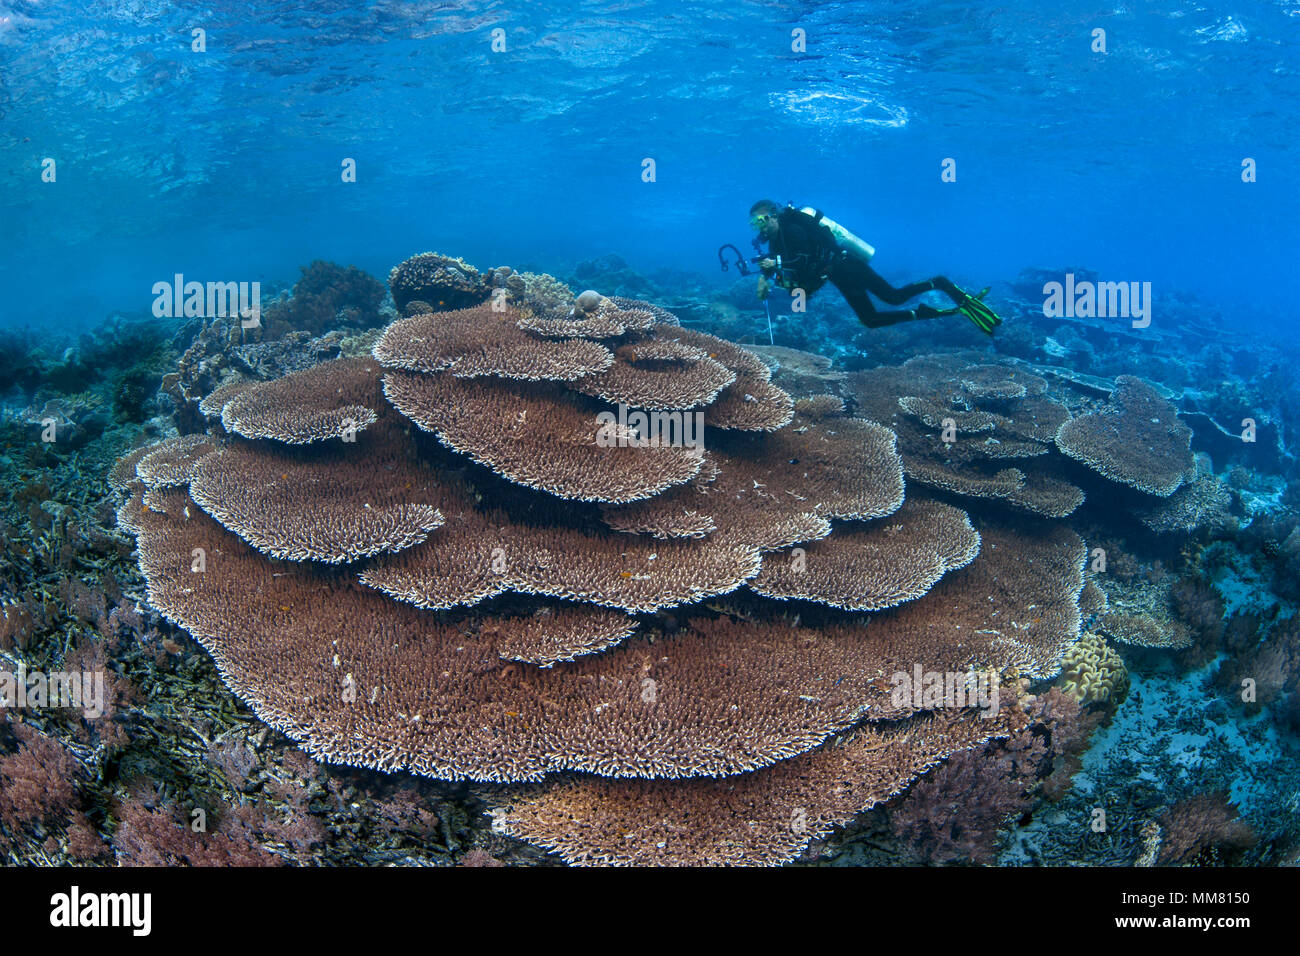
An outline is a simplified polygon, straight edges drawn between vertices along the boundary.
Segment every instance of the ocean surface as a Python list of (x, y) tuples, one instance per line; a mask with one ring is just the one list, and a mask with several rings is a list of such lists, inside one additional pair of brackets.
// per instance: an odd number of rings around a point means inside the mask
[[(50, 2), (0, 3), (0, 279), (6, 291), (0, 324), (67, 327), (150, 306), (152, 283), (180, 273), (200, 279), (293, 281), (297, 266), (319, 257), (354, 264), (380, 275), (411, 252), (435, 248), (485, 265), (503, 262), (546, 270), (613, 250), (636, 267), (712, 271), (718, 244), (746, 241), (748, 205), (761, 196), (824, 209), (878, 247), (877, 268), (897, 281), (944, 272), (983, 286), (1027, 267), (1086, 267), (1108, 277), (1194, 294), (1234, 326), (1275, 330), (1292, 322), (1294, 297), (1285, 280), (1300, 242), (1300, 192), (1295, 187), (1294, 123), (1300, 104), (1300, 8), (1293, 2), (994, 3), (578, 2), (211, 3), (189, 8), (159, 2)], [(341, 163), (355, 159), (356, 182), (342, 182)], [(943, 160), (956, 160), (956, 182), (941, 180)], [(42, 182), (44, 160), (56, 161), (56, 182)], [(655, 160), (655, 182), (642, 181), (644, 159)], [(1255, 161), (1255, 182), (1242, 182), (1244, 160)], [(194, 52), (194, 30), (205, 30), (205, 52)]]

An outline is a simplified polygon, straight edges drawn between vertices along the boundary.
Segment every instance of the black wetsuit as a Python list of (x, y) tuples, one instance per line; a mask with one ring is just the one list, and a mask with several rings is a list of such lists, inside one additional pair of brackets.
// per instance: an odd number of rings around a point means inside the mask
[[(899, 305), (920, 294), (935, 289), (942, 291), (956, 304), (962, 302), (962, 292), (943, 275), (895, 289), (866, 262), (838, 246), (832, 231), (815, 217), (788, 205), (777, 216), (781, 231), (769, 243), (769, 257), (780, 256), (783, 278), (781, 284), (787, 288), (801, 288), (811, 297), (827, 280), (838, 289), (863, 324), (872, 328), (948, 314), (924, 304), (913, 310), (878, 311), (867, 293), (873, 294), (889, 305)], [(763, 269), (764, 275), (771, 277), (776, 269)]]

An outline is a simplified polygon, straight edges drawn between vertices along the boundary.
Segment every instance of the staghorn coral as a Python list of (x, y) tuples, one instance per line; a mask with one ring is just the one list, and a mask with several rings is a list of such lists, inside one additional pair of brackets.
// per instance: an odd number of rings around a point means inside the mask
[(1190, 446), (1192, 431), (1179, 420), (1176, 410), (1149, 384), (1134, 376), (1122, 375), (1116, 378), (1110, 406), (1065, 422), (1056, 435), (1056, 445), (1064, 453), (1082, 462), (1106, 477), (1159, 497), (1169, 497), (1186, 481), (1194, 477), (1195, 466)]
[[(142, 481), (134, 455), (116, 470), (128, 493), (118, 523), (134, 535), (151, 605), (192, 634), (211, 654), (228, 686), (261, 717), (322, 760), (480, 782), (533, 782), (562, 807), (567, 786), (582, 785), (592, 810), (589, 853), (624, 862), (780, 862), (861, 809), (895, 793), (939, 759), (1002, 732), (967, 711), (928, 715), (892, 694), (889, 675), (924, 667), (957, 672), (983, 668), (1049, 679), (1079, 633), (1084, 545), (1069, 529), (981, 527), (984, 549), (963, 511), (918, 498), (905, 505), (901, 463), (889, 428), (848, 416), (833, 396), (794, 404), (755, 355), (727, 342), (683, 329), (664, 311), (615, 299), (617, 311), (650, 316), (604, 340), (572, 335), (557, 342), (607, 347), (628, 367), (652, 362), (670, 390), (702, 391), (689, 377), (701, 369), (734, 382), (703, 393), (699, 407), (709, 425), (707, 453), (656, 443), (596, 444), (601, 399), (580, 392), (602, 372), (587, 371), (569, 381), (516, 381), (502, 361), (475, 368), (474, 376), (383, 368), (373, 361), (347, 359), (271, 382), (229, 388), (206, 404), (229, 432), (173, 473), (190, 485)], [(894, 593), (910, 602), (878, 613), (846, 612), (804, 625), (783, 618), (781, 603), (751, 593), (747, 620), (716, 617), (698, 603), (741, 587), (759, 572), (764, 552), (822, 539), (825, 553), (863, 545), (842, 522), (876, 521), (875, 532), (895, 540)], [(513, 338), (544, 339), (484, 306), (442, 327), (478, 361)], [(628, 847), (618, 816), (670, 807), (647, 827), (690, 836)], [(808, 827), (785, 832), (762, 797), (786, 788), (807, 802)], [(409, 355), (411, 330), (436, 328), (437, 315), (390, 326), (384, 346)], [(768, 813), (761, 829), (735, 829), (722, 805), (733, 798)], [(621, 787), (655, 795), (629, 812)], [(344, 428), (342, 412), (368, 412), (365, 428)], [(437, 435), (441, 447), (410, 429), (410, 420)], [(559, 846), (539, 829), (528, 839)]]

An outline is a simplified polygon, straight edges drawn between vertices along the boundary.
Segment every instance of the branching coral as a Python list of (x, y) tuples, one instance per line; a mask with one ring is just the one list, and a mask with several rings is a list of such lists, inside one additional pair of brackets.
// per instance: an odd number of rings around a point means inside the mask
[(379, 309), (384, 297), (383, 285), (364, 271), (354, 267), (342, 267), (334, 263), (317, 260), (301, 268), (302, 275), (293, 288), (292, 295), (278, 300), (265, 309), (261, 318), (266, 339), (278, 339), (291, 332), (308, 332), (314, 335), (342, 327), (365, 328), (380, 324), (381, 316)]
[(1099, 632), (1127, 644), (1140, 647), (1164, 649), (1183, 649), (1192, 646), (1192, 636), (1187, 627), (1177, 620), (1170, 620), (1147, 613), (1116, 610), (1108, 610), (1101, 615), (1097, 628)]
[(1162, 839), (1158, 860), (1161, 865), (1191, 864), (1209, 855), (1242, 850), (1253, 846), (1259, 839), (1251, 827), (1239, 818), (1236, 806), (1229, 802), (1227, 793), (1211, 792), (1188, 797), (1168, 809), (1161, 817)]
[(1228, 512), (1233, 499), (1225, 484), (1210, 473), (1183, 485), (1167, 499), (1140, 514), (1140, 518), (1146, 526), (1159, 533), (1179, 533), (1186, 534), (1202, 529), (1217, 531), (1234, 528), (1237, 520)]

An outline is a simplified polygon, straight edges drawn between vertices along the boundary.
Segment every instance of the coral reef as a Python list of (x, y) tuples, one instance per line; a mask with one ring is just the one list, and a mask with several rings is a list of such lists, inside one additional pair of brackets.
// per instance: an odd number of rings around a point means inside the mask
[[(871, 332), (869, 357), (819, 317), (774, 315), (780, 346), (746, 349), (698, 330), (702, 318), (746, 341), (767, 341), (766, 324), (735, 308), (711, 308), (695, 285), (672, 276), (640, 277), (612, 258), (564, 284), (538, 271), (486, 270), (462, 310), (412, 297), (381, 331), (345, 308), (349, 271), (323, 267), (277, 304), (317, 318), (279, 339), (222, 320), (145, 333), (150, 323), (116, 319), (66, 349), (18, 336), (4, 355), (14, 372), (0, 455), (0, 672), (70, 669), (104, 677), (104, 716), (53, 708), (7, 709), (0, 731), (0, 849), (10, 862), (138, 865), (716, 863), (1272, 863), (1287, 860), (1297, 842), (1294, 737), (1300, 717), (1294, 601), (1300, 597), (1300, 502), (1285, 480), (1287, 430), (1275, 396), (1290, 386), (1266, 353), (1254, 364), (1210, 339), (1174, 360), (1172, 343), (1108, 327), (1010, 319), (991, 348), (957, 325), (944, 355), (916, 327)], [(1131, 460), (1104, 474), (1056, 447), (1062, 422), (1114, 427), (1135, 355), (1149, 386), (1183, 483), (1166, 498), (1130, 484)], [(919, 663), (928, 674), (1000, 673), (999, 713), (895, 697), (896, 679)], [(618, 406), (704, 416), (697, 449), (676, 440), (640, 443), (652, 419), (596, 420)], [(1248, 412), (1261, 426), (1253, 447), (1225, 428)], [(1125, 671), (1101, 638), (1130, 638)], [(1187, 472), (1179, 422), (1190, 428), (1196, 468)], [(50, 418), (59, 433), (48, 448), (35, 422)], [(172, 368), (161, 402), (150, 390)], [(1087, 825), (1104, 808), (1105, 833)]]
[[(565, 330), (535, 325), (538, 312), (479, 306), (400, 319), (374, 345), (377, 360), (339, 359), (266, 383), (226, 387), (200, 404), (223, 428), (209, 439), (126, 457), (114, 471), (127, 496), (118, 523), (135, 536), (151, 603), (210, 650), (229, 686), (264, 719), (327, 761), (486, 782), (537, 782), (538, 789), (495, 795), (505, 828), (578, 862), (781, 862), (951, 753), (1007, 732), (1016, 707), (1006, 701), (997, 721), (960, 713), (912, 717), (914, 729), (904, 734), (870, 721), (914, 715), (926, 708), (898, 701), (884, 678), (924, 661), (927, 670), (1053, 676), (1079, 633), (1084, 545), (1069, 529), (975, 528), (957, 507), (903, 496), (902, 469), (890, 430), (846, 415), (837, 399), (795, 403), (771, 382), (767, 364), (724, 340), (684, 329), (660, 309), (627, 300), (579, 296)], [(680, 400), (707, 422), (708, 451), (651, 439), (597, 417), (615, 401), (662, 409)], [(703, 823), (709, 803), (734, 799), (742, 782), (779, 819), (719, 855), (720, 837)], [(555, 813), (579, 798), (607, 836), (631, 826), (662, 829), (663, 837), (633, 846), (590, 832), (581, 847), (554, 834)], [(740, 623), (698, 605), (747, 584), (761, 615)], [(823, 745), (836, 732), (861, 748), (859, 791), (834, 796), (829, 784), (853, 748)], [(850, 617), (800, 627), (782, 609), (790, 598), (851, 610)], [(659, 802), (702, 816), (687, 840), (672, 819), (627, 820)], [(790, 577), (788, 547), (817, 540), (807, 579)], [(790, 799), (807, 810), (809, 826), (789, 831)], [(861, 612), (907, 603), (872, 616), (867, 642)], [(758, 795), (798, 785), (783, 803)], [(672, 612), (672, 624), (627, 615)], [(422, 608), (452, 609), (445, 620)], [(953, 626), (971, 635), (954, 645)]]
[(765, 361), (772, 370), (772, 382), (798, 398), (809, 398), (821, 395), (839, 395), (847, 373), (834, 368), (831, 359), (822, 355), (782, 346), (751, 345), (747, 347)]
[(1238, 818), (1237, 811), (1223, 792), (1197, 794), (1183, 800), (1167, 810), (1160, 819), (1162, 833), (1158, 861), (1162, 865), (1188, 864), (1209, 858), (1209, 862), (1219, 862), (1224, 854), (1248, 848), (1257, 842), (1258, 837), (1250, 827)]
[(1062, 424), (1056, 435), (1056, 444), (1066, 454), (1085, 463), (1107, 477), (1153, 495), (1167, 497), (1193, 476), (1195, 466), (1190, 446), (1192, 431), (1179, 421), (1176, 410), (1148, 383), (1132, 376), (1117, 376), (1111, 407), (1080, 416)]
[(308, 333), (311, 338), (333, 330), (370, 328), (381, 323), (383, 318), (380, 308), (384, 298), (384, 287), (380, 282), (362, 270), (352, 266), (343, 267), (331, 262), (316, 260), (301, 268), (302, 275), (294, 285), (290, 295), (277, 299), (262, 310), (260, 328), (256, 333), (264, 341), (280, 339), (291, 332)]
[(411, 257), (394, 267), (389, 274), (389, 288), (396, 308), (401, 312), (413, 301), (418, 300), (440, 311), (453, 310), (479, 304), (489, 297), (491, 288), (477, 269), (462, 260), (431, 252), (426, 252)]
[(1235, 654), (1221, 663), (1214, 677), (1215, 683), (1233, 699), (1251, 712), (1265, 706), (1273, 709), (1283, 725), (1295, 727), (1295, 703), (1300, 696), (1300, 623), (1293, 618), (1277, 622), (1260, 637), (1261, 628), (1258, 619), (1247, 617), (1230, 620), (1226, 637)]
[(1051, 517), (1065, 517), (1083, 503), (1084, 492), (1065, 478), (1049, 444), (1070, 413), (1064, 405), (1048, 397), (1046, 380), (1015, 367), (972, 363), (960, 354), (918, 356), (899, 366), (886, 366), (850, 374), (845, 386), (861, 415), (890, 426), (897, 433), (907, 475), (912, 480), (957, 495), (1000, 500), (1019, 509)]
[(889, 812), (889, 825), (903, 853), (914, 861), (930, 864), (994, 864), (1010, 824), (1032, 810), (1040, 796), (1053, 801), (1065, 794), (1099, 718), (1084, 712), (1075, 697), (1055, 687), (1022, 703), (1022, 716), (1013, 732), (980, 748), (958, 752), (933, 773), (921, 778)]

